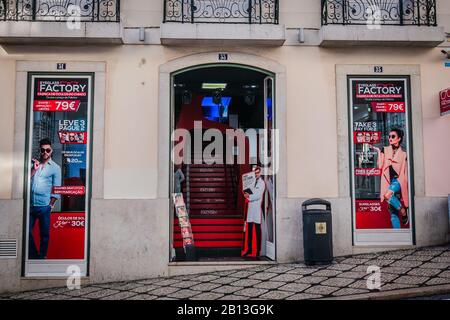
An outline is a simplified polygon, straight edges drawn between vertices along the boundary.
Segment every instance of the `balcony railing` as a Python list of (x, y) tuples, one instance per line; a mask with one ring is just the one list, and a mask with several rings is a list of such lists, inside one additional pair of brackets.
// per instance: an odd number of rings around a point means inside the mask
[(279, 12), (278, 0), (164, 0), (164, 22), (195, 23), (219, 23), (242, 24), (278, 24)]
[(0, 21), (63, 21), (100, 22), (119, 22), (120, 18), (120, 0), (0, 0)]
[(437, 26), (436, 13), (436, 0), (322, 0), (322, 25), (334, 24), (345, 25), (379, 24), (384, 25), (405, 25), (428, 26)]

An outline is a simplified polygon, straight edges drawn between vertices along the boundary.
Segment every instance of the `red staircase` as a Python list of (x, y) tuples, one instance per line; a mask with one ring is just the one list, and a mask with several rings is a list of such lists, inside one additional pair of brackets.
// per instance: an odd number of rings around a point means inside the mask
[[(236, 167), (232, 165), (226, 165), (216, 164), (212, 165), (204, 164), (193, 164), (183, 166), (186, 179), (183, 184), (183, 193), (189, 214), (193, 232), (195, 245), (200, 257), (211, 255), (228, 256), (239, 255), (242, 246), (243, 228), (243, 213), (238, 208), (238, 178), (239, 174)], [(174, 218), (174, 246), (176, 250), (182, 248), (182, 240), (178, 223), (178, 219)]]

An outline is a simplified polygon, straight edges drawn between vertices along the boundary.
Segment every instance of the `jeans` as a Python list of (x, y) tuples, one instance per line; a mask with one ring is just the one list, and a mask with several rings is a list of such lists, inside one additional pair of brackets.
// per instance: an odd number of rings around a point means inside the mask
[(392, 196), (391, 197), (388, 201), (390, 214), (391, 214), (391, 219), (392, 227), (395, 229), (401, 228), (399, 216), (399, 210), (402, 208), (401, 203), (399, 199), (396, 195), (399, 191), (400, 193), (401, 188), (400, 184), (396, 178), (395, 178), (391, 180), (391, 183), (388, 189), (389, 190), (393, 192)]
[[(49, 240), (50, 222), (50, 218), (51, 206), (49, 205), (47, 206), (31, 206), (30, 210), (29, 233), (29, 259), (45, 259), (47, 254)], [(34, 226), (37, 219), (39, 220), (40, 240), (40, 249), (38, 253), (35, 242), (33, 236), (32, 231)]]

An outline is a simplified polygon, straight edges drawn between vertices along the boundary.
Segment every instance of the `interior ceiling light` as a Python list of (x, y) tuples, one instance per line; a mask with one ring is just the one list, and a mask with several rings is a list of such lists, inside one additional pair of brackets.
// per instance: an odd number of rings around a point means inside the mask
[(242, 87), (245, 89), (255, 89), (259, 87), (259, 86), (255, 84), (250, 84), (252, 85), (243, 85)]
[(202, 89), (204, 89), (209, 90), (209, 89), (213, 90), (222, 89), (222, 90), (226, 89), (227, 85), (227, 83), (203, 83), (202, 85)]

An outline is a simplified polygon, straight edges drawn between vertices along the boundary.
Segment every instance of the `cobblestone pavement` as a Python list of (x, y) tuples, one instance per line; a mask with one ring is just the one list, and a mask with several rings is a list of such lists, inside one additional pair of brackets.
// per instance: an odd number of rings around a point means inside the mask
[(341, 297), (349, 297), (360, 294), (373, 294), (367, 288), (367, 266), (375, 265), (381, 267), (381, 293), (401, 289), (422, 288), (445, 284), (450, 285), (450, 245), (444, 246), (366, 254), (336, 258), (332, 265), (309, 267), (301, 263), (266, 265), (255, 266), (244, 270), (231, 270), (192, 275), (157, 278), (125, 282), (85, 285), (79, 290), (70, 290), (66, 288), (56, 288), (1, 295), (0, 299), (42, 299), (46, 300), (91, 299), (106, 299), (110, 300), (129, 299), (133, 300), (176, 299), (214, 300), (219, 299), (233, 300), (270, 299), (281, 299), (296, 300)]

